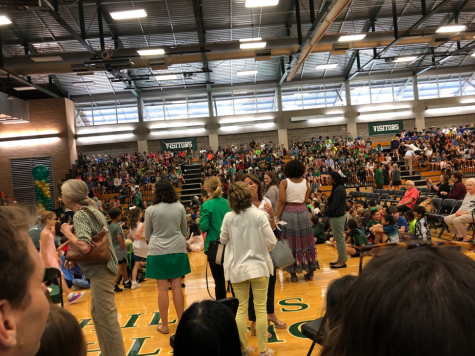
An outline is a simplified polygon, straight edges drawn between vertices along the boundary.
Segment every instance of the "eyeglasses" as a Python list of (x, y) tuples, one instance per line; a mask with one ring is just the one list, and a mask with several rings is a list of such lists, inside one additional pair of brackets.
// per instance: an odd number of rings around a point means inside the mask
[(388, 251), (392, 250), (396, 248), (404, 248), (409, 250), (422, 247), (454, 247), (459, 249), (461, 253), (463, 253), (475, 250), (475, 244), (468, 242), (442, 241), (438, 241), (436, 242), (408, 243), (391, 243), (375, 244), (363, 247), (360, 251), (359, 274), (361, 274), (363, 267), (363, 258), (366, 256), (379, 257), (384, 253)]

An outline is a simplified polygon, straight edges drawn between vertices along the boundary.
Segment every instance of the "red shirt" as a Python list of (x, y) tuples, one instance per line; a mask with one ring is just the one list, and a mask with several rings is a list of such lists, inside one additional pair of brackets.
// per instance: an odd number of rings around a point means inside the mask
[(412, 188), (412, 189), (406, 191), (402, 200), (401, 199), (401, 203), (405, 203), (407, 201), (411, 198), (413, 198), (413, 201), (410, 203), (406, 205), (409, 209), (413, 210), (415, 206), (419, 197), (419, 192), (416, 188)]

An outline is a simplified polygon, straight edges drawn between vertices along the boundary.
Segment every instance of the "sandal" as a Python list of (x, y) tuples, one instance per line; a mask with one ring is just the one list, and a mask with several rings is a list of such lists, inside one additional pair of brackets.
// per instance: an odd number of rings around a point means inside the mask
[(273, 356), (275, 352), (273, 349), (269, 348), (267, 349), (266, 350), (266, 351), (262, 353), (261, 351), (259, 354), (259, 355), (264, 356)]
[(297, 283), (298, 281), (298, 277), (291, 277), (291, 282)]
[(160, 326), (157, 326), (157, 331), (158, 331), (163, 334), (168, 334), (169, 332), (169, 328), (167, 327), (163, 327), (162, 325), (158, 325)]
[[(254, 324), (253, 326), (252, 322), (250, 327), (251, 335), (252, 336), (256, 336), (256, 329)], [(268, 332), (267, 333), (267, 338), (268, 340), (272, 338), (272, 334)]]
[(285, 329), (287, 328), (287, 324), (286, 323), (281, 321), (276, 317), (276, 321), (272, 320), (268, 318), (268, 321), (273, 323), (275, 328), (280, 329)]
[(255, 350), (255, 348), (251, 346), (248, 346), (247, 350), (243, 352), (242, 353), (243, 356), (248, 356), (252, 354)]

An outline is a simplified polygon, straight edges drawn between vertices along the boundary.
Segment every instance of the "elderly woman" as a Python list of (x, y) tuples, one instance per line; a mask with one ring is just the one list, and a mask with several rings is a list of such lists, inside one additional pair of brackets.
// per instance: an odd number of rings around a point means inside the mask
[[(114, 286), (118, 268), (118, 264), (110, 234), (108, 235), (111, 259), (107, 262), (97, 263), (79, 263), (80, 268), (90, 281), (91, 301), (91, 312), (102, 356), (125, 356), (124, 344), (120, 326), (118, 322), (118, 314), (114, 299)], [(83, 181), (71, 179), (66, 181), (61, 187), (62, 202), (75, 213), (73, 219), (74, 227), (66, 223), (61, 226), (61, 231), (69, 241), (69, 245), (74, 245), (81, 253), (88, 254), (91, 250), (92, 238), (103, 230), (103, 227), (108, 229), (108, 224), (104, 216), (96, 207), (93, 200), (88, 197), (88, 187)], [(87, 210), (95, 216), (88, 215)]]
[(473, 223), (473, 211), (475, 207), (475, 178), (469, 178), (466, 183), (466, 187), (467, 193), (464, 198), (461, 206), (459, 210), (454, 214), (447, 216), (444, 220), (451, 232), (456, 232), (457, 240), (466, 242), (468, 241), (473, 242), (471, 235), (467, 234), (467, 230), (466, 225)]
[(164, 334), (169, 334), (168, 321), (169, 296), (168, 291), (170, 283), (173, 296), (174, 305), (179, 322), (184, 311), (184, 297), (182, 289), (182, 276), (191, 273), (186, 247), (187, 226), (185, 208), (179, 201), (174, 188), (169, 181), (163, 180), (155, 183), (155, 197), (154, 204), (146, 210), (144, 234), (149, 243), (148, 249), (146, 277), (155, 279), (159, 293), (158, 298), (158, 303), (162, 324), (157, 327), (158, 331)]
[(275, 352), (271, 349), (267, 349), (267, 322), (266, 305), (269, 276), (275, 272), (269, 253), (276, 245), (276, 240), (267, 215), (262, 211), (252, 207), (253, 193), (244, 182), (236, 182), (230, 186), (228, 199), (232, 211), (225, 215), (221, 228), (220, 242), (226, 245), (224, 260), (224, 267), (225, 279), (232, 282), (235, 294), (239, 301), (239, 305), (236, 318), (243, 356), (249, 356), (255, 349), (248, 346), (246, 318), (248, 312), (249, 292), (250, 286), (252, 286), (254, 297), (254, 305), (257, 317), (256, 330), (259, 351), (261, 356), (272, 356)]

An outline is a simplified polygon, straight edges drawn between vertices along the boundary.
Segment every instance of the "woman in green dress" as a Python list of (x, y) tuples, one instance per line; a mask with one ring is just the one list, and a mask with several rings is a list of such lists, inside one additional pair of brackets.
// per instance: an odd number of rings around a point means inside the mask
[(182, 277), (191, 272), (186, 247), (187, 225), (185, 208), (178, 200), (175, 189), (169, 181), (161, 180), (155, 184), (155, 195), (154, 204), (145, 211), (145, 223), (144, 234), (149, 243), (148, 247), (146, 277), (156, 280), (158, 291), (158, 303), (162, 324), (157, 327), (158, 331), (164, 334), (169, 334), (168, 321), (169, 296), (168, 292), (170, 283), (175, 308), (179, 322), (184, 311), (184, 296), (182, 290)]

